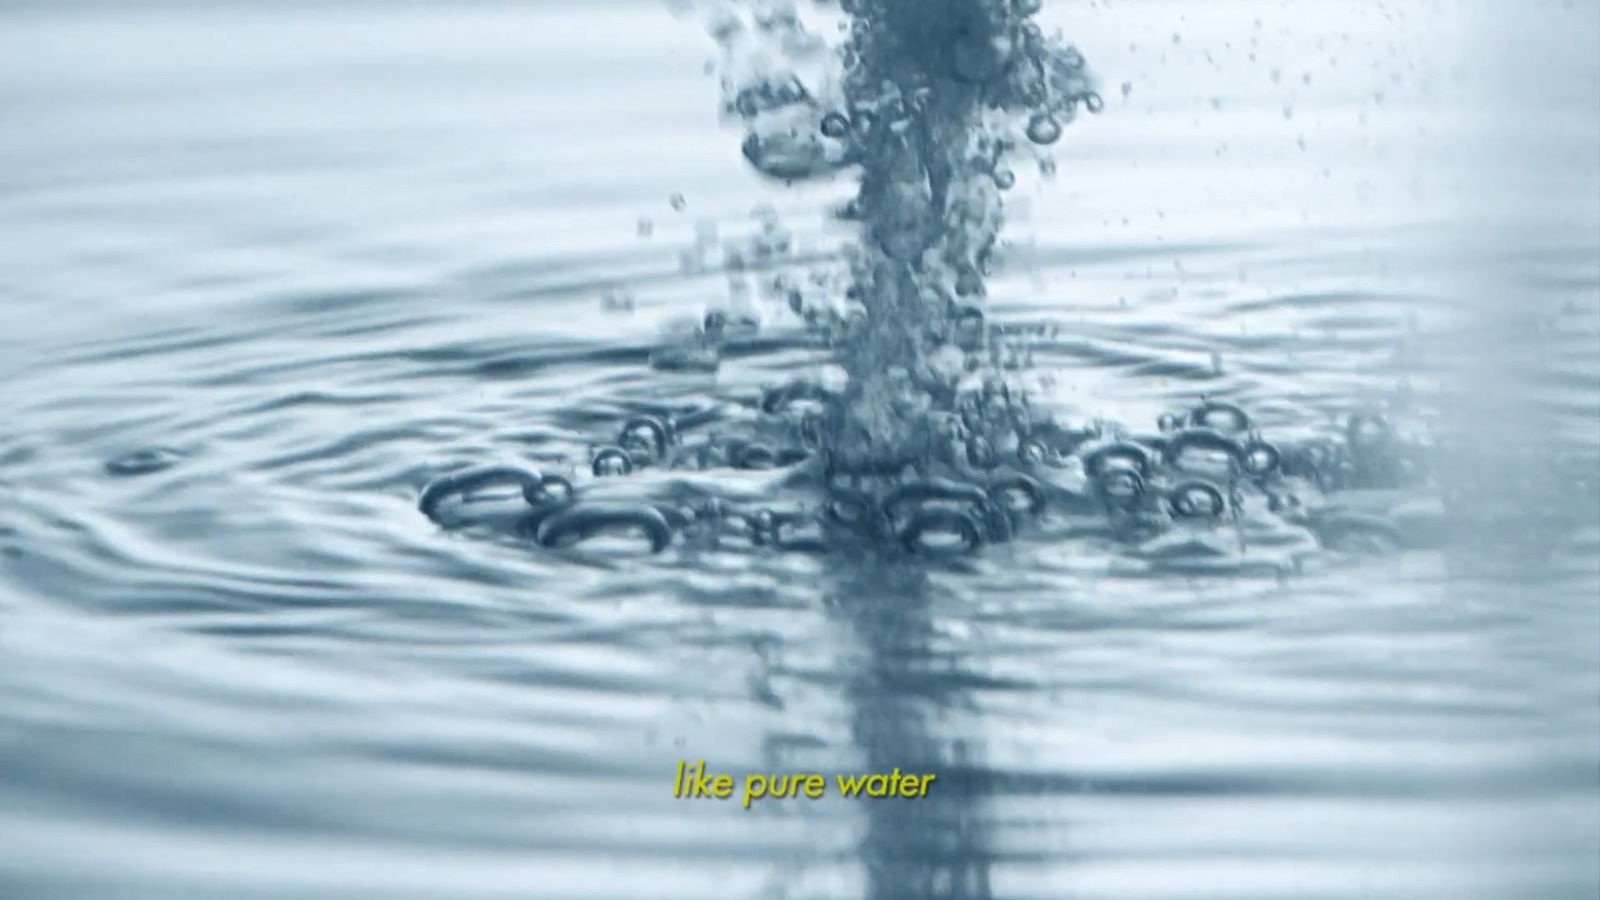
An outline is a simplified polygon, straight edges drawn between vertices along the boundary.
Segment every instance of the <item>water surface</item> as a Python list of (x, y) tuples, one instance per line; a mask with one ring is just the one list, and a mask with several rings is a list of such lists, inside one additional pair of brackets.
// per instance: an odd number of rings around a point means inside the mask
[[(1067, 30), (1105, 82), (1106, 112), (1066, 130), (1053, 178), (1021, 170), (987, 304), (993, 320), (1056, 326), (1035, 345), (1029, 387), (1054, 409), (1142, 424), (1204, 395), (1245, 403), (1269, 431), (1300, 436), (1374, 402), (1451, 435), (1461, 483), (1485, 498), (1444, 550), (1322, 561), (1286, 577), (1135, 574), (1083, 541), (1017, 541), (955, 566), (734, 550), (595, 561), (438, 529), (415, 510), (420, 485), (458, 462), (570, 463), (637, 410), (732, 412), (770, 384), (816, 371), (825, 353), (719, 251), (781, 218), (801, 273), (853, 237), (826, 213), (850, 191), (847, 180), (785, 189), (747, 171), (737, 135), (720, 125), (701, 26), (646, 2), (252, 5), (216, 2), (7, 4), (0, 26), (0, 657), (0, 893), (12, 898), (789, 898), (1594, 897), (1600, 873), (1600, 510), (1582, 474), (1600, 454), (1600, 9), (1593, 4), (1049, 3), (1044, 19)], [(755, 809), (670, 798), (680, 756), (726, 771), (938, 771), (938, 789), (922, 801), (792, 802)], [(714, 307), (757, 312), (765, 340), (726, 355), (716, 373), (651, 369), (663, 327)], [(176, 464), (135, 478), (107, 472), (108, 460), (160, 447)]]

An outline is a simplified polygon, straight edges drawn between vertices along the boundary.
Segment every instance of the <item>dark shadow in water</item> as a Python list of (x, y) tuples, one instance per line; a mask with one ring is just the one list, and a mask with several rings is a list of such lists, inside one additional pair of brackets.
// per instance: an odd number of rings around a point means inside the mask
[(855, 640), (844, 693), (852, 713), (852, 732), (864, 772), (936, 773), (926, 797), (859, 800), (868, 822), (859, 851), (866, 873), (867, 899), (880, 900), (985, 900), (992, 897), (989, 873), (993, 857), (985, 806), (993, 780), (986, 772), (981, 734), (963, 733), (940, 736), (938, 729), (942, 711), (972, 708), (965, 686), (974, 681), (962, 668), (961, 651), (940, 648), (931, 613), (940, 591), (924, 570), (868, 560), (841, 567), (828, 593), (833, 613)]

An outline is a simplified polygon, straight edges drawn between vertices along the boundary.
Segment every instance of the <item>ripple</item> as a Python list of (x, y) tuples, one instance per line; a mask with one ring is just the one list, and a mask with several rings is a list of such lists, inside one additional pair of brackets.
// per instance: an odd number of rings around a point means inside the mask
[[(672, 508), (716, 501), (740, 514), (817, 512), (824, 495), (789, 471), (735, 468), (743, 448), (814, 447), (799, 399), (790, 418), (763, 411), (762, 399), (796, 381), (832, 383), (857, 228), (822, 213), (857, 188), (854, 169), (776, 193), (791, 251), (744, 218), (772, 186), (736, 174), (743, 136), (705, 128), (700, 64), (642, 7), (459, 8), (376, 15), (346, 3), (296, 11), (8, 10), (17, 128), (6, 152), (16, 240), (5, 253), (0, 453), (0, 732), (27, 737), (1, 743), (0, 882), (22, 895), (492, 897), (553, 891), (689, 897), (812, 896), (1193, 896), (1199, 884), (1263, 896), (1592, 896), (1595, 570), (1593, 344), (1583, 308), (1524, 338), (1541, 359), (1501, 385), (1526, 413), (1504, 449), (1483, 416), (1456, 417), (1434, 394), (1460, 372), (1502, 370), (1408, 329), (1496, 280), (1417, 251), (1385, 186), (1443, 173), (1406, 155), (1406, 136), (1439, 122), (1429, 104), (1351, 106), (1338, 79), (1421, 79), (1454, 26), (1429, 13), (1389, 19), (1369, 4), (1283, 18), (1248, 3), (1179, 19), (1160, 2), (1081, 15), (1046, 4), (1106, 72), (1139, 88), (1063, 128), (1059, 175), (1041, 187), (1029, 146), (1012, 159), (1006, 235), (983, 277), (984, 352), (978, 359), (1068, 435), (1097, 423), (1155, 440), (1161, 418), (1209, 399), (1238, 403), (1275, 445), (1337, 437), (1351, 413), (1377, 408), (1455, 456), (1421, 492), (1305, 492), (1307, 500), (1432, 525), (1404, 505), (1467, 487), (1443, 538), (1393, 555), (1345, 562), (1317, 549), (1306, 528), (1261, 515), (1148, 537), (1073, 499), (1070, 482), (1008, 542), (940, 560), (871, 552), (789, 553), (741, 535), (649, 553), (645, 540), (568, 554), (495, 528), (438, 529), (415, 509), (425, 483), (460, 465), (520, 465), (563, 474), (595, 500)], [(914, 807), (834, 803), (758, 811), (671, 801), (664, 788), (681, 756), (742, 772), (927, 767), (950, 789)], [(639, 415), (676, 419), (683, 445), (729, 461), (595, 480), (588, 457)], [(1593, 248), (1570, 223), (1517, 234), (1548, 249), (1516, 257), (1541, 276), (1504, 294), (1593, 304)], [(719, 344), (716, 372), (653, 372), (649, 357), (712, 312), (755, 316), (760, 329)], [(1292, 121), (1335, 172), (1327, 179), (1276, 152), (1282, 97), (1262, 85), (1273, 52), (1309, 66)], [(134, 477), (107, 477), (105, 464), (136, 448), (182, 450), (180, 464)], [(1209, 84), (1229, 102), (1192, 124), (1177, 84)], [(1245, 62), (1255, 15), (1277, 43)], [(633, 313), (597, 312), (599, 296), (628, 290)], [(821, 104), (847, 109), (826, 82), (806, 83)], [(978, 461), (1015, 452), (997, 429)], [(228, 64), (196, 81), (197, 64), (222, 53)], [(722, 223), (714, 241), (695, 234), (700, 216)]]

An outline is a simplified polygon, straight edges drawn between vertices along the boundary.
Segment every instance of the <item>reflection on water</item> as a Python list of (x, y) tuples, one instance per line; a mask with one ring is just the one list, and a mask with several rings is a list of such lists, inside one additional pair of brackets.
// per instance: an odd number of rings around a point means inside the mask
[[(1447, 550), (1319, 561), (1285, 577), (1124, 576), (1094, 539), (1021, 540), (960, 561), (893, 565), (869, 555), (776, 554), (735, 542), (595, 560), (432, 525), (416, 512), (418, 488), (455, 463), (570, 466), (632, 414), (674, 415), (700, 433), (750, 429), (763, 387), (821, 373), (826, 357), (767, 281), (839, 263), (847, 180), (784, 189), (758, 180), (712, 110), (700, 27), (648, 3), (247, 5), (216, 3), (7, 4), (0, 17), (0, 658), (0, 894), (8, 898), (971, 897), (1593, 897), (1600, 886), (1600, 527), (1593, 474), (1600, 451), (1600, 231), (1595, 4), (1327, 5), (1045, 4), (1104, 81), (1105, 113), (1063, 131), (1053, 176), (1018, 165), (985, 313), (1035, 335), (1029, 390), (1054, 412), (1145, 424), (1204, 395), (1246, 405), (1270, 433), (1304, 437), (1373, 402), (1434, 428), (1454, 495)], [(937, 771), (925, 800), (786, 801), (759, 808), (671, 799), (673, 764), (686, 756), (727, 772)], [(762, 321), (707, 368), (652, 369), (652, 355), (712, 307)], [(740, 502), (772, 502), (766, 480), (721, 483)]]
[[(865, 873), (865, 896), (873, 898), (993, 898), (989, 872), (997, 850), (991, 844), (986, 803), (990, 789), (982, 732), (943, 734), (940, 720), (946, 712), (972, 706), (974, 673), (963, 671), (963, 656), (941, 646), (934, 626), (931, 595), (935, 590), (924, 573), (906, 569), (870, 570), (854, 573), (835, 589), (833, 606), (859, 649), (858, 669), (849, 672), (844, 692), (852, 707), (851, 734), (867, 771), (937, 772), (937, 788), (924, 800), (909, 802), (868, 802), (863, 811), (867, 819), (859, 850)], [(889, 607), (875, 598), (895, 597)]]

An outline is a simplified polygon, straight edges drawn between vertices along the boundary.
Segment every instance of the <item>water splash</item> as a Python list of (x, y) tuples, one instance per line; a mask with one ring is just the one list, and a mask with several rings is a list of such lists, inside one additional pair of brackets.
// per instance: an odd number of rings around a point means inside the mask
[[(837, 298), (773, 282), (832, 349), (843, 379), (793, 382), (765, 392), (741, 436), (715, 435), (690, 443), (673, 414), (627, 420), (612, 443), (593, 448), (578, 488), (564, 476), (501, 468), (449, 473), (424, 491), (423, 512), (444, 524), (445, 507), (495, 485), (516, 487), (526, 503), (511, 500), (518, 530), (553, 550), (612, 530), (636, 535), (657, 553), (676, 537), (823, 552), (861, 545), (924, 554), (963, 553), (1012, 538), (1025, 521), (1050, 538), (1097, 536), (1123, 547), (1137, 566), (1235, 572), (1245, 551), (1280, 571), (1321, 546), (1359, 550), (1404, 545), (1414, 533), (1395, 526), (1393, 494), (1371, 493), (1421, 483), (1422, 457), (1378, 416), (1354, 415), (1340, 435), (1283, 448), (1262, 437), (1245, 410), (1213, 401), (1162, 416), (1157, 434), (1137, 435), (1111, 423), (1066, 428), (1036, 409), (1008, 372), (1028, 355), (983, 309), (1014, 167), (1027, 156), (1054, 171), (1049, 152), (1082, 111), (1101, 112), (1097, 81), (1077, 47), (1037, 26), (1038, 0), (855, 0), (799, 7), (789, 0), (724, 0), (699, 11), (718, 47), (723, 116), (743, 128), (742, 154), (755, 171), (787, 183), (855, 174), (859, 187), (841, 217), (859, 222), (860, 240), (845, 250), (846, 278)], [(721, 347), (758, 329), (757, 321), (717, 311), (651, 358), (656, 368), (715, 370)], [(787, 236), (772, 214), (749, 249), (722, 248), (725, 269), (787, 253)], [(741, 497), (736, 473), (760, 473)], [(827, 295), (834, 282), (821, 276), (812, 281)], [(715, 242), (708, 228), (696, 260)], [(775, 496), (810, 497), (785, 507)], [(830, 24), (841, 40), (823, 40)]]

